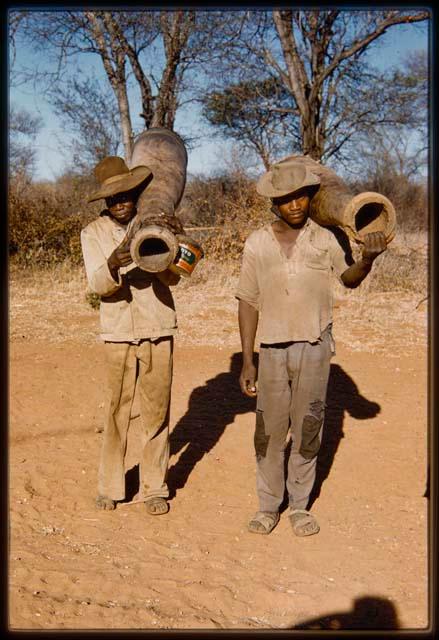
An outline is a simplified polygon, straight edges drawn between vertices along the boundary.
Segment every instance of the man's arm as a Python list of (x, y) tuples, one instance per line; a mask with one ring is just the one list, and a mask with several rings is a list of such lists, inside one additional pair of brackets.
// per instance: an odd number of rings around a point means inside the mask
[(126, 236), (122, 242), (112, 253), (109, 257), (107, 261), (108, 267), (112, 277), (116, 282), (118, 279), (118, 273), (121, 266), (126, 266), (132, 262), (132, 258), (130, 252), (128, 236)]
[(365, 235), (364, 239), (364, 244), (361, 259), (353, 264), (341, 274), (341, 279), (344, 285), (349, 288), (356, 288), (363, 281), (370, 271), (374, 261), (387, 247), (386, 239), (382, 232), (376, 232)]
[(98, 230), (92, 225), (89, 225), (81, 231), (81, 244), (88, 284), (91, 290), (100, 296), (105, 297), (114, 294), (121, 286), (121, 280), (118, 272), (118, 268), (114, 269), (111, 263), (109, 264), (101, 245), (101, 241)]
[(259, 311), (243, 300), (239, 300), (238, 316), (243, 358), (243, 365), (239, 380), (241, 389), (244, 394), (248, 396), (253, 397), (257, 395), (256, 384), (256, 368), (253, 362), (253, 353), (259, 314)]

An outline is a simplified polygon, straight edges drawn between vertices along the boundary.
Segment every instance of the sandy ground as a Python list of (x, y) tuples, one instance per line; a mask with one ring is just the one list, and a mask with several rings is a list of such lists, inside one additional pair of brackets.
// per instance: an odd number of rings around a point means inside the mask
[[(175, 293), (181, 328), (175, 347), (175, 368), (171, 414), (170, 511), (166, 516), (148, 517), (141, 503), (122, 503), (114, 512), (97, 512), (94, 502), (105, 389), (102, 345), (97, 341), (98, 315), (79, 296), (74, 304), (65, 304), (72, 294), (68, 286), (51, 294), (50, 283), (42, 297), (35, 288), (12, 283), (10, 312), (9, 551), (9, 629), (251, 629), (338, 628), (421, 629), (428, 625), (428, 583), (427, 394), (426, 305), (413, 296), (390, 295), (340, 301), (335, 308), (336, 354), (332, 362), (325, 433), (312, 507), (322, 527), (318, 536), (295, 538), (285, 513), (270, 536), (257, 536), (246, 531), (247, 522), (257, 508), (253, 445), (254, 401), (243, 397), (236, 383), (241, 362), (235, 303), (225, 282), (210, 298), (185, 287)], [(139, 438), (140, 418), (133, 418), (126, 461), (128, 500), (135, 496), (138, 486), (136, 449)]]

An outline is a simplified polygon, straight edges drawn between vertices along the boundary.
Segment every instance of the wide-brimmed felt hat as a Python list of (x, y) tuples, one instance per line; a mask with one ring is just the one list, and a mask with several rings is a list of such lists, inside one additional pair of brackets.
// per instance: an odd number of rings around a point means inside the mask
[(259, 179), (256, 188), (258, 193), (264, 196), (272, 198), (278, 198), (294, 192), (306, 187), (316, 186), (320, 184), (320, 178), (315, 174), (303, 163), (294, 159), (281, 161), (273, 165), (271, 169)]
[(100, 189), (95, 192), (88, 198), (88, 202), (91, 202), (125, 192), (129, 191), (140, 185), (145, 180), (153, 174), (150, 168), (142, 165), (129, 169), (123, 159), (117, 156), (108, 156), (96, 165), (94, 172), (96, 179), (101, 185)]

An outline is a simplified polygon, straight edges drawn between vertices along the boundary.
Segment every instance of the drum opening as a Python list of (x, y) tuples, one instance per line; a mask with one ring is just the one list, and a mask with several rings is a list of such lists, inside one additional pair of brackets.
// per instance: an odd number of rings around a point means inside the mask
[(373, 203), (368, 203), (362, 206), (355, 215), (355, 228), (357, 232), (367, 233), (384, 229), (386, 225), (386, 219), (381, 219), (385, 210), (384, 204), (379, 202), (371, 202)]
[(159, 238), (147, 238), (141, 242), (138, 248), (138, 255), (142, 258), (154, 256), (163, 256), (170, 255), (170, 249), (167, 243)]

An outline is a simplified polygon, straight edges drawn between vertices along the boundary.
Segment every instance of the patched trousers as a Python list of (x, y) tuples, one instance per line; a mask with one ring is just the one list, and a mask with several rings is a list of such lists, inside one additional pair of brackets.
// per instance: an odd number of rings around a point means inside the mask
[[(334, 344), (329, 326), (323, 333), (319, 342), (293, 342), (276, 345), (261, 345), (259, 354), (258, 392), (255, 435), (254, 440), (257, 464), (256, 483), (261, 511), (278, 511), (287, 488), (289, 504), (293, 509), (306, 509), (311, 491), (315, 481), (317, 455), (320, 447), (331, 358), (334, 352)], [(289, 430), (291, 434), (291, 447), (287, 467), (287, 476), (285, 480), (287, 437)]]
[(125, 470), (124, 463), (127, 445), (127, 438), (132, 406), (137, 383), (138, 389), (142, 430), (139, 463), (140, 496), (146, 499), (154, 496), (167, 498), (169, 494), (166, 479), (169, 457), (169, 411), (172, 376), (172, 363), (173, 341), (172, 336), (155, 340), (144, 340), (139, 345), (128, 343), (105, 342), (105, 349), (108, 373), (109, 397), (98, 475), (98, 488), (99, 494), (117, 501), (125, 499)]

